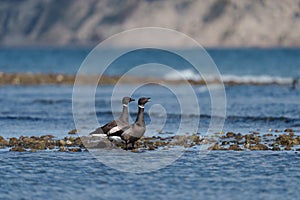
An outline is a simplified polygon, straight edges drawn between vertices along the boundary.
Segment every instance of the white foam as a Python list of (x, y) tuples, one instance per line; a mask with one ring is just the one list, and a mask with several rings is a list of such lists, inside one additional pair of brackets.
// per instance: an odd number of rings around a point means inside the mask
[[(224, 74), (226, 75), (221, 75), (221, 79), (226, 85), (226, 83), (247, 84), (278, 84), (282, 85), (291, 84), (293, 80), (293, 78), (289, 77), (284, 77), (265, 75), (238, 75)], [(175, 71), (164, 76), (164, 79), (169, 80), (189, 80), (198, 81), (202, 80), (201, 76), (197, 73), (190, 69), (186, 69), (179, 71)], [(220, 78), (216, 76), (212, 75), (206, 77), (206, 82), (209, 83), (213, 83), (220, 82)]]
[(186, 70), (176, 71), (172, 72), (165, 75), (164, 78), (167, 80), (193, 80), (197, 81), (201, 80), (201, 79), (200, 75), (194, 72), (193, 70), (189, 69), (184, 69)]
[(222, 79), (224, 83), (229, 83), (231, 82), (245, 84), (273, 84), (271, 83), (278, 84), (291, 84), (293, 79), (294, 78), (284, 77), (279, 77), (267, 75), (261, 75), (257, 76), (253, 75), (245, 75), (241, 76), (233, 75), (222, 75)]

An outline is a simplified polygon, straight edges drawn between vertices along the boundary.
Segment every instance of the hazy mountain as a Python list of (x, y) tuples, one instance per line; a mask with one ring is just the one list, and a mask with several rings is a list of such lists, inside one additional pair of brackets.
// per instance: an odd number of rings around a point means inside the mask
[(49, 45), (53, 46), (94, 45), (113, 34), (135, 27), (154, 26), (166, 27), (180, 31), (190, 36), (206, 46), (300, 46), (300, 0), (294, 0), (181, 0), (98, 0), (0, 0), (0, 45), (14, 46), (25, 45)]

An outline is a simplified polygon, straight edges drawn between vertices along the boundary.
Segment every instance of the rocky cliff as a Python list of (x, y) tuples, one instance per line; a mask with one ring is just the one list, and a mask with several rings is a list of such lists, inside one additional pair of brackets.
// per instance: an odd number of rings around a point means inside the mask
[(62, 46), (94, 45), (113, 34), (135, 27), (156, 26), (174, 29), (187, 34), (205, 46), (257, 46), (261, 47), (272, 46), (300, 46), (300, 0), (294, 0), (221, 0), (100, 0), (1, 0), (0, 5), (0, 46), (7, 46), (41, 45)]

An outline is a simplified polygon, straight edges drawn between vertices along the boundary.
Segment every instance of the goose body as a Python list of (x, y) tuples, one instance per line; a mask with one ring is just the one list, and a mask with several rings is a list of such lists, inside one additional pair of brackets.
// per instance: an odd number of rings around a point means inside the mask
[(134, 143), (141, 138), (144, 134), (146, 130), (146, 128), (144, 118), (144, 105), (151, 100), (148, 98), (143, 97), (139, 99), (138, 106), (138, 114), (135, 122), (126, 129), (121, 135), (121, 139), (125, 141), (126, 147), (126, 151), (128, 147), (128, 144), (132, 144), (133, 149), (134, 147)]
[(129, 126), (128, 109), (128, 104), (133, 101), (135, 100), (129, 97), (124, 97), (122, 101), (123, 105), (123, 109), (121, 114), (119, 118), (108, 123), (98, 128), (94, 131), (90, 133), (90, 135), (95, 136), (103, 135), (104, 134), (108, 136), (108, 137), (115, 136), (121, 136), (122, 133), (124, 128)]

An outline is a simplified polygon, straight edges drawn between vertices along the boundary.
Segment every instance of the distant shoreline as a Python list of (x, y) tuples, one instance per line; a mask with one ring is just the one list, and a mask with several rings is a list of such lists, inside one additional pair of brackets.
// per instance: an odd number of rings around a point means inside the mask
[[(232, 80), (226, 80), (214, 79), (206, 81), (202, 80), (175, 80), (160, 79), (144, 77), (128, 77), (120, 79), (120, 76), (102, 76), (100, 80), (98, 80), (99, 77), (95, 75), (81, 75), (79, 79), (77, 79), (77, 84), (87, 85), (91, 85), (97, 82), (99, 84), (107, 84), (107, 85), (119, 83), (126, 84), (139, 84), (143, 83), (164, 84), (184, 84), (188, 81), (190, 84), (195, 85), (218, 84), (231, 85), (229, 86), (238, 85), (289, 85), (293, 83), (279, 83), (275, 81), (277, 80), (266, 82), (259, 82), (251, 81), (243, 82)], [(73, 85), (76, 79), (76, 75), (69, 74), (55, 73), (10, 73), (0, 72), (0, 86), (11, 85), (31, 86), (32, 85)]]

